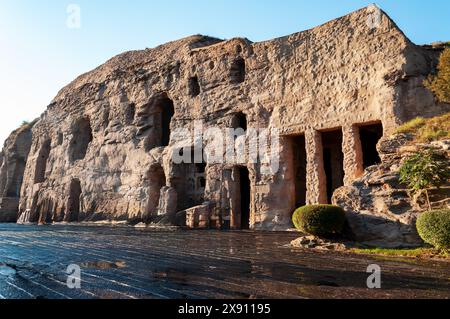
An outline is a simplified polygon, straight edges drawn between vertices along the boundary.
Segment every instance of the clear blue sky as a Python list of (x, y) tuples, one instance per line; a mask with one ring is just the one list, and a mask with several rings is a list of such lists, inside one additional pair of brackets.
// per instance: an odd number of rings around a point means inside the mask
[[(94, 68), (116, 54), (129, 50), (150, 47), (186, 36), (199, 33), (224, 38), (243, 36), (255, 42), (285, 35), (310, 28), (370, 4), (373, 1), (355, 0), (161, 0), (38, 0), (0, 0), (0, 106), (2, 112), (0, 116), (0, 144), (8, 134), (24, 120), (31, 120), (43, 112), (58, 90), (80, 74)], [(376, 3), (388, 13), (414, 42), (420, 44), (443, 40), (450, 40), (450, 0), (381, 0)], [(79, 5), (81, 12), (81, 29), (71, 29), (66, 26), (67, 6), (72, 3)]]

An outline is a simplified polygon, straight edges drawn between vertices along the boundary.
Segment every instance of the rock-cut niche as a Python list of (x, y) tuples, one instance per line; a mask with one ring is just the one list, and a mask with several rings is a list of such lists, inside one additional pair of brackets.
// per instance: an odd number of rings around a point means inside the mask
[(78, 160), (81, 160), (85, 158), (89, 145), (92, 141), (93, 137), (92, 130), (89, 118), (82, 118), (75, 122), (72, 128), (72, 138), (69, 147), (69, 159), (72, 163)]
[(246, 64), (244, 59), (240, 57), (233, 61), (233, 62), (230, 69), (230, 80), (231, 84), (239, 84), (244, 82), (246, 77)]
[(51, 148), (51, 140), (46, 140), (42, 145), (39, 151), (38, 157), (37, 158), (35, 172), (35, 176), (34, 180), (35, 184), (44, 182), (46, 178), (45, 177), (48, 159), (50, 154)]
[(171, 133), (171, 122), (175, 113), (173, 101), (165, 94), (162, 94), (149, 103), (138, 115), (139, 119), (138, 120), (139, 131), (137, 136), (141, 136), (146, 135), (145, 144), (145, 150), (149, 151), (154, 148), (159, 147), (165, 147), (169, 145)]

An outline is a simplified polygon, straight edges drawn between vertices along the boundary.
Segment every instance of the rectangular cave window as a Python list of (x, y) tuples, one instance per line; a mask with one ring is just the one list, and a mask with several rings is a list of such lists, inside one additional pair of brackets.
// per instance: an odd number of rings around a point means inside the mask
[(364, 170), (371, 166), (376, 165), (381, 163), (381, 159), (377, 149), (377, 145), (380, 140), (383, 136), (383, 126), (381, 122), (376, 124), (368, 125), (363, 125), (359, 127), (359, 131), (362, 149), (363, 155), (363, 162)]
[(296, 208), (298, 208), (306, 205), (307, 181), (307, 162), (306, 143), (304, 134), (299, 136), (296, 136), (291, 139), (292, 143), (293, 159), (294, 170), (295, 190), (295, 201)]
[(230, 80), (231, 84), (239, 84), (244, 82), (246, 77), (246, 64), (244, 59), (242, 58), (237, 58), (232, 64), (230, 70)]
[(195, 97), (199, 95), (201, 93), (201, 89), (197, 75), (189, 79), (189, 84), (188, 82), (189, 90), (189, 94), (191, 97)]
[(342, 149), (343, 140), (343, 136), (342, 129), (338, 129), (332, 131), (322, 132), (323, 158), (323, 163), (326, 176), (326, 183), (327, 199), (329, 204), (331, 204), (334, 191), (344, 185), (344, 170), (343, 163), (344, 157)]

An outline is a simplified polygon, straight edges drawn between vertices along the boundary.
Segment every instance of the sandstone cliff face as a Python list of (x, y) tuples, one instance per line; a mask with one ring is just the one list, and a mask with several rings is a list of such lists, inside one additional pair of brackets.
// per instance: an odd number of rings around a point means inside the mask
[[(420, 214), (428, 210), (425, 194), (421, 193), (415, 194), (400, 183), (400, 168), (405, 159), (412, 155), (424, 150), (431, 149), (447, 156), (450, 163), (450, 140), (446, 140), (427, 144), (413, 143), (411, 137), (405, 134), (400, 134), (381, 140), (378, 147), (382, 160), (382, 164), (370, 167), (363, 176), (350, 185), (338, 189), (334, 195), (333, 202), (347, 210), (349, 223), (357, 241), (377, 246), (398, 247), (416, 246), (423, 243), (416, 230), (416, 221)], [(450, 183), (440, 189), (433, 189), (429, 191), (431, 204), (433, 209), (450, 209)]]
[(8, 137), (0, 154), (0, 222), (16, 222), (18, 217), (18, 210), (20, 194), (25, 167), (32, 140), (32, 135), (31, 130), (34, 123), (24, 125), (19, 129), (15, 131)]
[[(297, 205), (307, 203), (327, 203), (333, 190), (344, 184), (349, 185), (364, 172), (362, 131), (367, 127), (372, 135), (391, 133), (397, 125), (418, 115), (435, 115), (449, 109), (449, 105), (437, 105), (431, 93), (422, 87), (422, 79), (435, 67), (438, 52), (418, 47), (411, 43), (384, 13), (380, 13), (379, 22), (375, 27), (367, 21), (374, 13), (372, 8), (366, 8), (313, 29), (270, 41), (253, 43), (245, 39), (222, 40), (201, 36), (193, 36), (152, 49), (124, 53), (77, 79), (60, 92), (34, 127), (32, 144), (25, 170), (20, 205), (23, 222), (38, 222), (104, 220), (148, 221), (158, 214), (174, 214), (183, 210), (202, 212), (197, 220), (227, 225), (233, 228), (250, 227), (256, 229), (283, 230), (291, 227), (291, 215)], [(186, 136), (168, 136), (180, 128), (192, 129), (197, 121), (203, 122), (203, 128), (220, 127), (277, 128), (280, 132), (279, 169), (269, 175), (262, 161), (252, 162), (202, 163), (179, 165), (172, 162), (172, 154), (182, 145), (188, 147), (208, 147), (208, 141), (197, 144)]]

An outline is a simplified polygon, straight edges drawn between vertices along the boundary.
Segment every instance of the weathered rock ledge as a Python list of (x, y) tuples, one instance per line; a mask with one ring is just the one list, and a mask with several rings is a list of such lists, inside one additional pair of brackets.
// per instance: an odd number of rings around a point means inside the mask
[[(412, 143), (412, 136), (405, 134), (401, 134), (382, 139), (378, 145), (378, 149), (382, 160), (382, 164), (368, 168), (363, 176), (350, 185), (341, 188), (336, 191), (333, 198), (334, 203), (344, 208), (347, 212), (350, 225), (357, 241), (375, 246), (390, 247), (400, 247), (417, 246), (423, 243), (417, 233), (415, 225), (417, 219), (420, 214), (428, 210), (425, 194), (414, 194), (399, 182), (400, 168), (405, 159), (423, 150), (432, 149), (446, 155), (450, 162), (450, 140), (438, 141), (426, 144)], [(433, 189), (429, 191), (431, 204), (433, 209), (450, 208), (450, 183), (440, 189)]]

